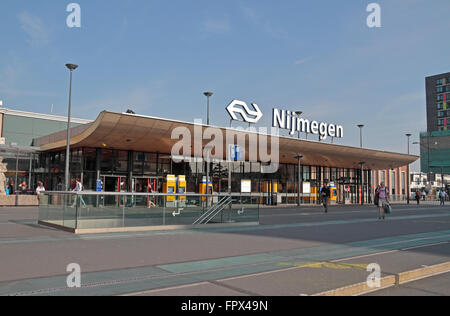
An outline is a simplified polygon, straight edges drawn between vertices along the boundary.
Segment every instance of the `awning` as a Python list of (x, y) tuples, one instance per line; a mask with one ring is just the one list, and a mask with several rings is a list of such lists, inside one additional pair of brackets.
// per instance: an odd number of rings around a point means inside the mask
[[(173, 145), (180, 141), (171, 139), (172, 131), (178, 127), (185, 127), (190, 131), (193, 139), (195, 124), (186, 122), (169, 120), (160, 118), (129, 114), (116, 113), (104, 111), (99, 116), (95, 122), (77, 127), (71, 129), (71, 148), (81, 147), (102, 148), (148, 152), (157, 152), (170, 155)], [(296, 156), (303, 155), (302, 164), (320, 166), (347, 168), (360, 168), (360, 163), (364, 162), (364, 169), (380, 170), (396, 168), (410, 164), (416, 161), (420, 157), (416, 156), (368, 149), (304, 140), (288, 137), (278, 136), (269, 136), (269, 145), (272, 137), (276, 137), (279, 141), (280, 163), (297, 164)], [(40, 146), (42, 151), (51, 151), (64, 149), (66, 145), (66, 131), (35, 139), (36, 146)], [(243, 131), (231, 130), (241, 136), (255, 135), (255, 133)], [(224, 148), (229, 148), (225, 137), (223, 138)], [(217, 127), (213, 127), (221, 130), (224, 134), (229, 129)], [(207, 145), (211, 140), (203, 140), (203, 146)], [(248, 159), (248, 147), (246, 147), (246, 159)], [(201, 125), (204, 131), (208, 126)], [(225, 151), (223, 159), (227, 159)]]

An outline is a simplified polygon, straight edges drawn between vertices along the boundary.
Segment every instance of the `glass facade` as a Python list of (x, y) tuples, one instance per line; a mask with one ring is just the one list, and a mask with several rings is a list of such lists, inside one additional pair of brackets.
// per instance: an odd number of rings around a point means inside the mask
[[(181, 162), (166, 154), (128, 151), (94, 148), (80, 148), (71, 150), (71, 162), (70, 167), (72, 179), (78, 178), (82, 180), (85, 190), (95, 191), (98, 178), (103, 184), (103, 192), (163, 192), (163, 186), (167, 175), (186, 176), (186, 192), (191, 193), (200, 193), (200, 187), (207, 174), (207, 162), (200, 158), (186, 158)], [(298, 166), (293, 164), (280, 164), (277, 173), (266, 174), (261, 172), (261, 162), (231, 162), (214, 160), (209, 163), (209, 173), (215, 193), (227, 193), (229, 169), (231, 168), (231, 189), (233, 193), (241, 192), (241, 180), (251, 180), (252, 193), (272, 193), (277, 195), (277, 202), (285, 204), (297, 203), (298, 181)], [(372, 174), (371, 170), (350, 169), (303, 165), (301, 169), (302, 181), (310, 190), (303, 192), (304, 186), (300, 188), (304, 203), (320, 203), (318, 193), (325, 182), (330, 183), (336, 187), (336, 203), (361, 203), (362, 198), (365, 202), (371, 201)], [(47, 189), (51, 191), (61, 191), (64, 180), (64, 151), (41, 153), (39, 159), (41, 163), (37, 176), (42, 179)]]

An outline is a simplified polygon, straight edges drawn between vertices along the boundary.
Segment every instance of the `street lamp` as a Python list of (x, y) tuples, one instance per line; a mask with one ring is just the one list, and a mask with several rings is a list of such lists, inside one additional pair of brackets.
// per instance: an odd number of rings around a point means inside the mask
[(214, 94), (211, 92), (205, 92), (204, 94), (207, 98), (207, 124), (209, 127), (210, 123), (210, 97)]
[(210, 194), (209, 186), (210, 170), (210, 157), (211, 151), (213, 148), (213, 146), (205, 146), (204, 148), (206, 152), (206, 187), (207, 203), (207, 207), (209, 207), (209, 198), (208, 198)]
[(298, 161), (298, 196), (298, 207), (302, 206), (301, 205), (301, 187), (302, 183), (301, 166), (301, 160), (303, 157), (302, 155), (298, 155), (295, 157)]
[[(296, 114), (299, 119), (300, 117), (303, 113), (302, 111), (296, 111), (295, 114)], [(298, 138), (301, 139), (300, 129), (299, 127), (298, 134)]]
[(361, 165), (361, 205), (364, 205), (364, 164), (365, 166), (366, 162), (359, 162), (359, 165)]
[(360, 128), (360, 147), (363, 148), (363, 141), (362, 130), (364, 126), (363, 124), (360, 124), (356, 126)]
[(69, 94), (68, 115), (67, 129), (66, 148), (66, 156), (65, 177), (65, 187), (66, 191), (69, 191), (70, 181), (69, 176), (70, 178), (70, 170), (69, 172), (70, 164), (70, 134), (71, 112), (71, 107), (72, 85), (72, 75), (73, 71), (77, 69), (79, 65), (71, 64), (66, 64), (66, 66), (70, 71), (70, 83)]
[[(406, 180), (407, 192), (407, 205), (411, 204), (410, 203), (410, 165), (408, 164), (407, 168), (407, 172), (408, 176)], [(408, 155), (410, 155), (410, 139), (412, 135), (413, 134), (408, 133), (406, 134), (408, 142), (407, 151)]]

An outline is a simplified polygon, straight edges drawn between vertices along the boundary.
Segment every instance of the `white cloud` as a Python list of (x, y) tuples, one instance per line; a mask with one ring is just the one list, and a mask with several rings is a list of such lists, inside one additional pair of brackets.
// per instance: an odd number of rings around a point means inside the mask
[(226, 19), (213, 19), (209, 18), (205, 20), (204, 20), (202, 24), (203, 24), (203, 30), (208, 33), (221, 34), (229, 32), (231, 28), (229, 21)]
[(49, 37), (48, 32), (43, 23), (41, 19), (26, 12), (22, 12), (19, 16), (19, 20), (22, 30), (29, 36), (28, 43), (33, 47), (40, 47), (45, 45), (49, 43)]
[(301, 65), (305, 63), (310, 59), (308, 58), (305, 58), (297, 60), (294, 62), (295, 67), (296, 66)]

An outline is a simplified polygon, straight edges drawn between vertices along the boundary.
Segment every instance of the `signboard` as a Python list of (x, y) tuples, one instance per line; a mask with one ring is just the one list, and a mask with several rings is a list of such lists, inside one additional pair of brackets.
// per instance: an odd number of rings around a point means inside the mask
[(303, 193), (306, 194), (311, 194), (311, 184), (307, 182), (304, 182), (303, 185)]
[(297, 132), (301, 132), (311, 134), (319, 135), (321, 140), (325, 140), (327, 137), (338, 138), (344, 138), (344, 131), (341, 125), (330, 124), (322, 122), (315, 121), (311, 121), (307, 119), (302, 118), (301, 116), (296, 114), (296, 112), (283, 110), (273, 109), (273, 118), (272, 122), (273, 127), (283, 129), (290, 130), (290, 135), (294, 135)]
[(240, 146), (234, 145), (230, 145), (230, 147), (229, 151), (230, 155), (229, 160), (234, 161), (242, 161), (242, 149)]
[(248, 105), (245, 102), (237, 100), (233, 100), (227, 107), (226, 109), (233, 120), (240, 121), (237, 116), (240, 115), (243, 119), (243, 121), (248, 123), (255, 124), (259, 122), (263, 115), (260, 109), (257, 104), (251, 104), (254, 110), (250, 109)]
[[(344, 138), (344, 131), (343, 126), (339, 125), (320, 122), (313, 120), (311, 121), (302, 117), (300, 113), (295, 111), (281, 110), (274, 108), (273, 110), (272, 123), (272, 127), (289, 130), (291, 135), (293, 135), (297, 132), (301, 132), (310, 134), (319, 135), (320, 140), (324, 140), (328, 137), (337, 138)], [(263, 116), (263, 114), (258, 105), (253, 103), (251, 104), (252, 108), (248, 106), (246, 102), (238, 100), (233, 100), (226, 108), (232, 120), (245, 122), (251, 124), (257, 124)], [(238, 119), (242, 116), (242, 120)]]
[(251, 180), (241, 180), (241, 193), (251, 193), (251, 184), (252, 184)]
[(101, 180), (100, 179), (96, 181), (96, 192), (102, 192), (102, 188), (103, 184)]

